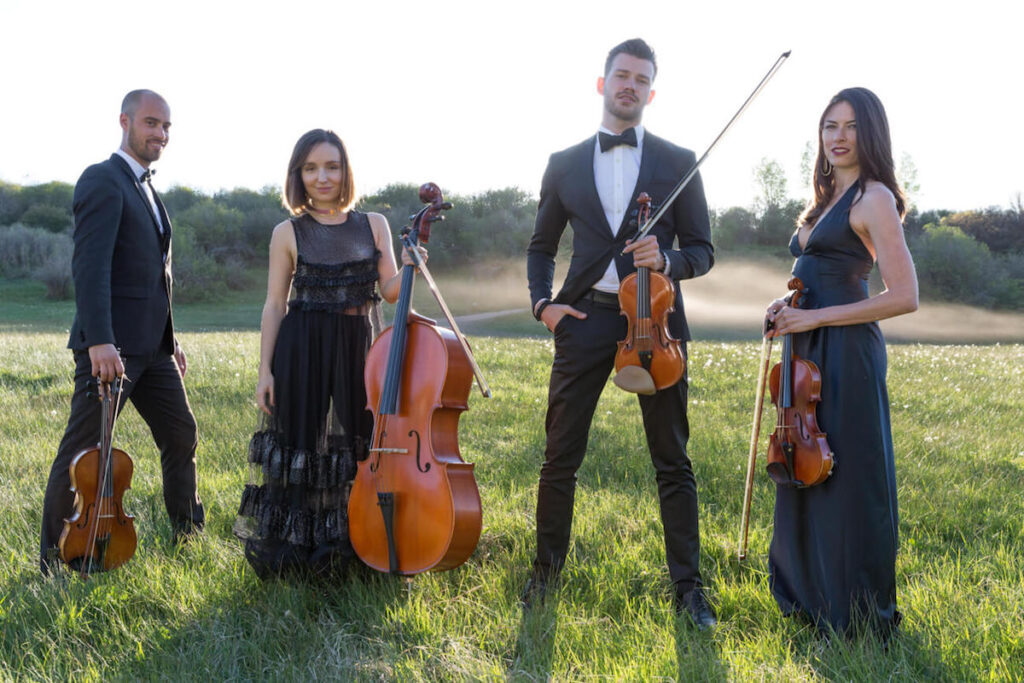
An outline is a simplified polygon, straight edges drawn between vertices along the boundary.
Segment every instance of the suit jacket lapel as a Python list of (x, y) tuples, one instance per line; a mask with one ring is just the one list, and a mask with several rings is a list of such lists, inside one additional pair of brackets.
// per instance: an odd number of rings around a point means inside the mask
[(594, 215), (590, 218), (590, 222), (595, 225), (604, 225), (606, 232), (604, 234), (608, 235), (612, 234), (612, 228), (608, 223), (596, 185), (596, 178), (594, 172), (594, 158), (596, 142), (596, 135), (589, 138), (580, 145), (578, 154), (579, 158), (577, 164), (581, 167), (580, 178), (584, 185), (587, 196), (582, 206), (594, 208)]
[(171, 238), (171, 223), (165, 207), (158, 194), (154, 189), (153, 194), (154, 198), (160, 213), (161, 222), (163, 227), (163, 232), (161, 236), (162, 246), (164, 253), (168, 252), (168, 248)]
[[(141, 183), (127, 163), (117, 153), (112, 156), (129, 178), (131, 183), (142, 200), (153, 222), (153, 227), (156, 232), (164, 251), (166, 251), (165, 239), (165, 235), (161, 234), (160, 228), (160, 224), (147, 195)], [(165, 216), (162, 205), (157, 197), (156, 201), (162, 212)], [(169, 221), (165, 221), (164, 225), (169, 225)]]

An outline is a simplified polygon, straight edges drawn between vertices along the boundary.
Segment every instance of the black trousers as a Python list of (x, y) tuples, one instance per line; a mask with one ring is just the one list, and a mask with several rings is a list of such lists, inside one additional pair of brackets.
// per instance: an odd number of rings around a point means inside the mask
[[(601, 304), (584, 297), (573, 306), (589, 315), (585, 320), (565, 316), (555, 328), (555, 354), (551, 374), (546, 422), (547, 444), (538, 490), (536, 571), (557, 572), (563, 567), (569, 544), (577, 471), (584, 459), (590, 426), (599, 397), (613, 368), (617, 342), (625, 337), (627, 323), (616, 305)], [(677, 590), (684, 591), (700, 585), (698, 515), (696, 482), (686, 448), (689, 432), (686, 408), (687, 382), (685, 376), (680, 382), (651, 396), (638, 395), (649, 451), (655, 469), (670, 577)]]
[[(165, 506), (176, 535), (203, 528), (205, 520), (204, 510), (198, 495), (195, 453), (198, 441), (196, 421), (187, 400), (182, 379), (173, 357), (163, 352), (145, 356), (129, 356), (124, 359), (126, 379), (120, 404), (130, 400), (149, 427), (160, 452)], [(74, 515), (74, 495), (70, 489), (69, 467), (75, 456), (83, 450), (96, 447), (100, 435), (102, 406), (96, 395), (96, 385), (91, 373), (91, 362), (87, 351), (75, 351), (75, 385), (67, 427), (51, 469), (44, 497), (40, 554), (41, 570), (47, 574), (58, 561), (58, 545), (65, 519)]]

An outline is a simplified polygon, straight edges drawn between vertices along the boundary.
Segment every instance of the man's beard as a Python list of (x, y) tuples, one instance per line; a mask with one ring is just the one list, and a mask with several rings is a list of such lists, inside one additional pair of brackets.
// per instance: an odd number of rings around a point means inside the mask
[(162, 147), (157, 147), (155, 153), (150, 151), (146, 143), (145, 136), (140, 137), (136, 135), (133, 127), (129, 132), (129, 147), (135, 154), (139, 158), (148, 162), (153, 162), (158, 160), (162, 151)]
[(641, 120), (643, 110), (643, 106), (631, 105), (635, 108), (626, 109), (615, 97), (610, 100), (606, 100), (605, 105), (606, 111), (620, 120), (635, 124)]

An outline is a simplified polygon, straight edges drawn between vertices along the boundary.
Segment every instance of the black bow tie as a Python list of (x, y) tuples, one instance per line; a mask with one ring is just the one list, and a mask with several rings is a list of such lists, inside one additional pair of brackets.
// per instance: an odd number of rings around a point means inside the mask
[(146, 169), (139, 178), (139, 182), (149, 182), (151, 178), (155, 173), (155, 170), (151, 169)]
[(637, 140), (635, 128), (629, 128), (619, 135), (614, 135), (602, 132), (598, 133), (600, 149), (602, 153), (620, 145), (625, 145), (633, 147), (637, 147)]

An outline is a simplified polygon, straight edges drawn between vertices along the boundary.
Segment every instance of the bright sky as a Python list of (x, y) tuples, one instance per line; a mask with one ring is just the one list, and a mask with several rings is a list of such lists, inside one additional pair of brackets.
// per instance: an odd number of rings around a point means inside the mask
[(463, 194), (515, 185), (536, 195), (548, 155), (592, 135), (600, 121), (601, 101), (594, 88), (609, 48), (627, 38), (643, 36), (658, 53), (656, 96), (643, 119), (648, 130), (702, 153), (781, 52), (792, 49), (792, 57), (706, 161), (702, 171), (710, 205), (721, 208), (750, 204), (756, 192), (752, 169), (765, 156), (784, 165), (792, 196), (805, 196), (799, 162), (806, 142), (815, 139), (818, 118), (829, 97), (844, 86), (861, 85), (876, 91), (889, 112), (896, 159), (908, 152), (918, 170), (919, 207), (961, 209), (1006, 206), (1024, 189), (1019, 163), (1024, 147), (1021, 131), (1024, 3), (999, 0), (975, 0), (966, 4), (893, 0), (732, 2), (717, 0), (559, 2), (555, 0), (399, 2), (366, 0), (247, 2), (178, 0), (164, 3), (48, 0), (0, 0), (0, 179), (21, 184), (59, 180), (73, 183), (86, 166), (107, 157), (119, 143), (118, 111), (122, 96), (132, 88), (153, 88), (170, 102), (173, 126), (170, 143), (158, 165), (157, 188), (184, 184), (205, 191), (281, 184), (294, 140), (311, 127), (333, 128), (347, 142), (359, 192), (369, 193), (391, 182), (436, 182), (447, 191)]

